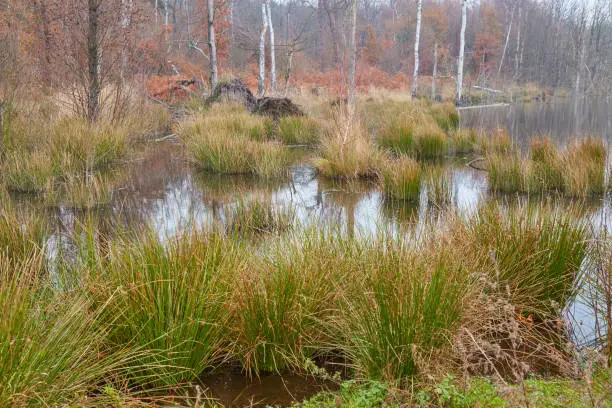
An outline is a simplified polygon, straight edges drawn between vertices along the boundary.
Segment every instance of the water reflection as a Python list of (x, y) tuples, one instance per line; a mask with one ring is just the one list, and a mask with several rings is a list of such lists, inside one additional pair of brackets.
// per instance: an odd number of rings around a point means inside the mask
[(526, 145), (530, 139), (536, 136), (546, 134), (553, 138), (562, 144), (566, 144), (569, 139), (575, 136), (590, 135), (597, 135), (609, 141), (612, 137), (612, 103), (609, 97), (592, 99), (551, 98), (545, 102), (538, 102), (483, 108), (464, 109), (460, 111), (460, 126), (465, 127), (472, 127), (485, 130), (490, 132), (500, 128), (506, 128), (513, 139), (521, 144)]

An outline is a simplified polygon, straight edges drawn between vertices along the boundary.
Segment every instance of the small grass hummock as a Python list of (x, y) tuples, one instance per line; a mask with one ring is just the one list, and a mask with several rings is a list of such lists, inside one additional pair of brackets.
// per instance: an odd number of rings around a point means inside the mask
[(280, 119), (278, 123), (278, 130), (280, 139), (286, 144), (291, 145), (313, 145), (319, 143), (322, 131), (319, 122), (312, 118), (308, 117), (287, 116)]
[(456, 330), (461, 319), (464, 300), (469, 292), (467, 274), (460, 264), (445, 256), (431, 253), (432, 259), (415, 258), (415, 254), (396, 243), (386, 243), (384, 247), (364, 254), (372, 263), (363, 264), (359, 270), (363, 277), (360, 289), (346, 295), (343, 299), (339, 331), (344, 336), (343, 343), (338, 345), (354, 365), (356, 370), (368, 379), (394, 381), (419, 374), (419, 365), (431, 357), (433, 350), (440, 352), (451, 345), (447, 337)]
[[(241, 270), (243, 258), (233, 240), (226, 240), (215, 235), (207, 236), (197, 232), (178, 238), (164, 244), (150, 234), (140, 240), (111, 250), (108, 262), (101, 262), (100, 254), (92, 254), (86, 287), (91, 296), (99, 303), (107, 303), (106, 312), (115, 318), (115, 324), (109, 335), (110, 344), (118, 346), (132, 344), (153, 354), (143, 356), (138, 362), (141, 366), (140, 375), (154, 377), (156, 386), (167, 386), (194, 380), (205, 370), (213, 367), (223, 359), (227, 338), (224, 333), (230, 318), (226, 306), (229, 290), (227, 279)], [(159, 378), (155, 377), (155, 373), (164, 374)]]
[(421, 188), (421, 173), (422, 175), (421, 165), (415, 160), (408, 156), (400, 156), (399, 158), (393, 159), (387, 162), (382, 170), (382, 184), (385, 197), (396, 200), (415, 201), (419, 200)]
[(529, 164), (519, 153), (503, 154), (496, 153), (488, 155), (489, 169), (489, 188), (496, 193), (512, 193), (528, 191), (529, 183)]
[(436, 103), (432, 104), (430, 109), (433, 117), (441, 128), (446, 131), (450, 131), (456, 129), (459, 124), (459, 115), (454, 104), (450, 102), (444, 103)]
[(426, 183), (428, 202), (438, 206), (450, 204), (452, 197), (452, 183), (448, 176), (444, 167), (433, 164), (425, 167), (424, 172), (424, 178)]
[(381, 165), (385, 159), (383, 153), (378, 151), (372, 143), (369, 137), (359, 123), (353, 124), (346, 123), (348, 119), (344, 118), (339, 120), (335, 128), (326, 134), (321, 141), (320, 157), (316, 158), (314, 164), (318, 171), (325, 177), (340, 179), (369, 179), (378, 177)]
[(560, 151), (553, 141), (548, 138), (540, 138), (532, 141), (530, 148), (530, 157), (526, 158), (516, 151), (509, 153), (491, 153), (487, 155), (490, 167), (489, 183), (492, 191), (504, 193), (547, 193), (551, 192), (572, 197), (585, 197), (601, 195), (605, 190), (605, 170), (607, 150), (604, 143), (601, 139), (587, 138), (572, 142), (568, 146), (565, 151)]
[(472, 128), (465, 129), (457, 129), (450, 134), (450, 142), (451, 148), (454, 153), (458, 155), (463, 154), (467, 154), (472, 153), (479, 150), (479, 136), (477, 130)]

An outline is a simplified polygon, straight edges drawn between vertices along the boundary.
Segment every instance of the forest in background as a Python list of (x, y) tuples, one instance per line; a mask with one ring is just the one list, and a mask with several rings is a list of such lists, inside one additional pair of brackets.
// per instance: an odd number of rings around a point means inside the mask
[[(266, 74), (265, 90), (292, 88), (322, 88), (332, 94), (346, 91), (350, 51), (351, 2), (346, 0), (287, 0), (283, 2), (242, 0), (0, 0), (0, 85), (5, 101), (21, 89), (64, 92), (85, 111), (91, 68), (99, 73), (100, 89), (111, 84), (116, 91), (124, 84), (146, 84), (153, 95), (167, 83), (166, 78), (180, 75), (184, 84), (208, 87), (210, 64), (208, 10), (212, 6), (217, 58), (221, 77), (239, 76), (251, 87), (256, 87), (260, 68), (259, 60), (267, 5), (271, 19), (265, 43), (265, 63), (268, 68), (274, 55), (276, 85)], [(612, 3), (606, 0), (583, 1), (579, 0), (487, 0), (479, 2), (467, 1), (464, 88), (475, 85), (503, 89), (511, 84), (531, 84), (543, 88), (566, 88), (575, 92), (606, 93), (612, 88)], [(402, 0), (377, 1), (361, 0), (357, 2), (356, 46), (357, 50), (357, 87), (362, 90), (369, 88), (408, 89), (412, 83), (418, 2)], [(436, 64), (439, 81), (453, 84), (456, 80), (460, 39), (462, 2), (458, 0), (423, 0), (422, 4), (419, 73), (427, 79), (419, 83), (418, 94), (429, 96), (431, 77)], [(91, 67), (88, 16), (92, 6), (96, 7), (99, 23), (96, 67)], [(117, 92), (107, 98), (120, 99)], [(276, 39), (271, 47), (268, 35)]]

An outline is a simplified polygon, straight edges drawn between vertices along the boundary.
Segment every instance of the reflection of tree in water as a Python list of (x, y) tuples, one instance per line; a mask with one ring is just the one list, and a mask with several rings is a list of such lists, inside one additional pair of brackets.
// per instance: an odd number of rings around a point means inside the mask
[(419, 222), (420, 208), (420, 204), (417, 202), (413, 202), (394, 200), (383, 198), (381, 204), (381, 215), (390, 222), (396, 223), (399, 225), (415, 224)]
[(369, 183), (354, 181), (347, 181), (319, 179), (318, 187), (320, 194), (323, 198), (323, 202), (325, 207), (331, 206), (342, 209), (346, 218), (346, 230), (349, 236), (353, 236), (355, 232), (355, 214), (358, 204), (368, 195), (375, 191), (376, 187)]

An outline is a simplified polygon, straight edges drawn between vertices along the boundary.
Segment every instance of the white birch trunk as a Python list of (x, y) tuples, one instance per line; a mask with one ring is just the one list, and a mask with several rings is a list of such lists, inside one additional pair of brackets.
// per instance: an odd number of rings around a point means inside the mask
[(438, 53), (438, 45), (437, 40), (434, 45), (434, 63), (432, 77), (431, 99), (435, 101), (436, 99), (436, 81), (437, 75)]
[(417, 96), (418, 85), (419, 63), (419, 56), (420, 34), (421, 29), (422, 7), (422, 0), (417, 0), (417, 20), (415, 40), (414, 53), (414, 67), (412, 89), (412, 94), (413, 98)]
[(210, 76), (210, 80), (209, 78), (211, 93), (217, 84), (218, 80), (218, 69), (217, 62), (216, 45), (214, 25), (214, 0), (207, 0), (208, 12), (208, 34), (209, 54)]
[(348, 98), (349, 112), (353, 112), (356, 100), (356, 36), (357, 14), (357, 0), (351, 0), (351, 7), (350, 11), (351, 21), (351, 28), (349, 42), (350, 40), (349, 47), (349, 63), (348, 82), (349, 80)]
[(273, 28), (271, 11), (270, 0), (266, 0), (266, 5), (268, 21), (269, 32), (270, 38), (270, 81), (271, 91), (274, 92), (276, 91), (276, 74), (275, 51), (275, 43), (274, 28)]
[(170, 0), (164, 0), (164, 5), (165, 19), (165, 23), (164, 21), (165, 26), (168, 26), (169, 22), (169, 12), (168, 1)]
[(462, 0), (462, 15), (460, 37), (460, 49), (458, 59), (457, 87), (456, 99), (456, 103), (459, 104), (461, 103), (462, 95), (463, 71), (464, 62), (465, 40), (466, 23), (467, 15), (467, 0)]
[(513, 23), (514, 12), (514, 8), (513, 6), (511, 13), (510, 19), (506, 36), (503, 50), (500, 62), (498, 69), (498, 77), (501, 73), (508, 45), (512, 27)]
[(259, 68), (258, 89), (258, 93), (260, 96), (263, 95), (265, 86), (265, 44), (267, 28), (267, 18), (266, 7), (263, 1), (261, 6), (262, 10), (263, 25), (260, 37), (259, 56)]

